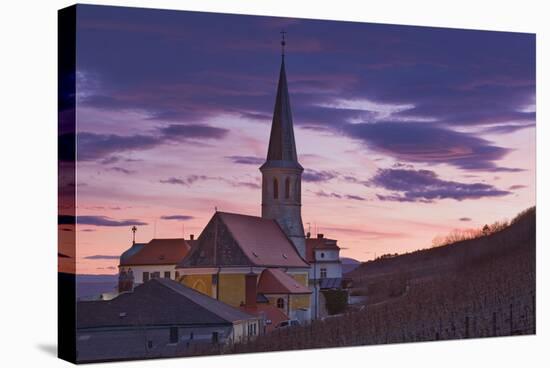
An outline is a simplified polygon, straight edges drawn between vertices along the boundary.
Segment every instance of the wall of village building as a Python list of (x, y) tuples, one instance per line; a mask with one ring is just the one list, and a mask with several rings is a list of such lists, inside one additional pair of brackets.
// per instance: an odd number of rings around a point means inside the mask
[(144, 283), (144, 273), (149, 273), (149, 279), (153, 278), (154, 274), (158, 273), (158, 277), (162, 278), (166, 278), (169, 273), (169, 278), (173, 280), (177, 280), (179, 273), (176, 269), (176, 265), (175, 264), (171, 265), (145, 265), (125, 266), (121, 266), (119, 272), (127, 271), (131, 269), (133, 274), (134, 280), (134, 286)]
[[(245, 280), (245, 275), (251, 271), (249, 267), (238, 272), (230, 269), (220, 271), (218, 276), (216, 267), (209, 270), (204, 270), (213, 273), (201, 273), (201, 270), (193, 269), (179, 269), (180, 275), (178, 281), (185, 285), (213, 298), (215, 298), (234, 307), (239, 307), (244, 304), (246, 295)], [(278, 307), (277, 300), (281, 296), (285, 301), (284, 308), (279, 308), (292, 319), (297, 319), (301, 321), (309, 321), (311, 318), (311, 305), (312, 301), (309, 294), (301, 295), (290, 295), (282, 294), (280, 295), (266, 295), (271, 305)], [(295, 271), (289, 271), (287, 273), (304, 286), (308, 287), (309, 279), (307, 270)], [(263, 268), (254, 268), (253, 271), (258, 274), (258, 280)], [(217, 279), (218, 285), (215, 284)]]
[[(232, 325), (202, 326), (154, 326), (131, 328), (102, 328), (77, 330), (77, 352), (79, 361), (89, 361), (109, 359), (130, 359), (152, 357), (165, 357), (183, 355), (195, 346), (217, 344), (224, 345), (255, 337), (260, 334), (262, 328), (259, 318), (249, 321), (238, 322)], [(177, 334), (174, 333), (173, 329), (177, 329)]]
[(319, 250), (315, 250), (314, 254), (315, 258), (315, 265), (312, 264), (310, 268), (309, 275), (310, 279), (331, 278), (342, 278), (342, 267), (341, 262), (339, 258), (339, 250), (331, 250), (321, 249)]

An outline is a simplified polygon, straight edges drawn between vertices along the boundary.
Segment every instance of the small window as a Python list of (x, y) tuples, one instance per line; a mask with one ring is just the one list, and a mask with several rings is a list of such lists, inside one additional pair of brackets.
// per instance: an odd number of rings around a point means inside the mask
[(290, 178), (287, 177), (285, 181), (285, 198), (288, 199), (289, 199), (290, 195)]
[(255, 336), (257, 333), (257, 325), (255, 322), (253, 325), (253, 335)]
[(212, 343), (218, 343), (219, 341), (219, 333), (217, 332), (213, 332), (212, 335)]
[(175, 280), (179, 280), (180, 275), (179, 272), (180, 271), (175, 271)]
[(278, 181), (277, 178), (274, 178), (273, 181), (273, 193), (274, 199), (278, 199), (279, 195)]
[(320, 278), (327, 278), (327, 269), (325, 268), (321, 268), (320, 271)]
[(165, 271), (164, 274), (164, 278), (166, 278), (170, 279), (171, 277), (171, 272), (169, 271)]
[(148, 340), (147, 344), (148, 348), (148, 349), (152, 349), (153, 347), (153, 342), (152, 340)]
[(170, 343), (177, 343), (179, 339), (179, 332), (177, 327), (170, 327)]
[(191, 332), (189, 338), (189, 340), (193, 340), (194, 338), (194, 334), (195, 333)]
[(151, 278), (160, 278), (160, 273), (158, 270), (157, 272), (153, 272), (151, 275)]
[(323, 252), (320, 254), (321, 258), (324, 258), (325, 256), (324, 252)]
[(285, 302), (283, 298), (278, 298), (277, 301), (277, 308), (284, 309), (285, 305)]
[(148, 281), (149, 281), (150, 277), (150, 276), (149, 272), (143, 272), (143, 281), (144, 283)]

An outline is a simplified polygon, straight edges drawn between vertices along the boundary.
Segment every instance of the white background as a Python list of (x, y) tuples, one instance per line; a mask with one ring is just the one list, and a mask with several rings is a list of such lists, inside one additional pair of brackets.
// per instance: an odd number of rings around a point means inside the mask
[[(56, 57), (57, 9), (73, 4), (67, 1), (12, 1), (2, 1), (0, 8), (0, 92), (0, 157), (1, 161), (0, 244), (0, 365), (7, 367), (21, 366), (32, 367), (70, 366), (56, 357), (56, 293), (57, 137), (57, 62)], [(422, 0), (334, 1), (323, 3), (316, 1), (253, 1), (237, 0), (215, 1), (113, 1), (93, 1), (101, 4), (270, 15), (342, 20), (526, 32), (537, 33), (537, 208), (538, 224), (537, 271), (538, 333), (536, 337), (517, 337), (431, 343), (422, 343), (262, 354), (184, 359), (175, 359), (101, 364), (105, 366), (136, 367), (202, 367), (225, 366), (300, 367), (314, 364), (319, 367), (360, 366), (385, 367), (401, 366), (412, 367), (497, 367), (548, 366), (550, 345), (549, 331), (548, 268), (542, 266), (550, 262), (548, 255), (548, 196), (541, 188), (548, 187), (548, 158), (550, 142), (547, 125), (549, 95), (550, 11), (543, 8), (546, 1), (428, 1)]]

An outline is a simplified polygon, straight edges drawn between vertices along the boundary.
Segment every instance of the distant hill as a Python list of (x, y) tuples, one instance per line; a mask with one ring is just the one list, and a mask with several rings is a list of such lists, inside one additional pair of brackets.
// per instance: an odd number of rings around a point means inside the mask
[(352, 271), (362, 264), (361, 263), (361, 262), (355, 259), (347, 257), (340, 257), (340, 260), (342, 264), (342, 272), (344, 275)]
[(117, 288), (118, 280), (118, 275), (95, 275), (81, 274), (76, 276), (76, 298), (89, 298), (93, 297), (98, 296), (103, 293), (112, 292)]
[(421, 250), (410, 253), (363, 263), (348, 275), (357, 281), (363, 278), (374, 278), (378, 276), (386, 278), (390, 275), (400, 275), (409, 279), (414, 278), (426, 277), (468, 269), (482, 262), (495, 260), (520, 251), (532, 251), (534, 258), (536, 227), (536, 218), (535, 209), (532, 208), (519, 215), (508, 227), (494, 234), (470, 240), (461, 241), (443, 246)]

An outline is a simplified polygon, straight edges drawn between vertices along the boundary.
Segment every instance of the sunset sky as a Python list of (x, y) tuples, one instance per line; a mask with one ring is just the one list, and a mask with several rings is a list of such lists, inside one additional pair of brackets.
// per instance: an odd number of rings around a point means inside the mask
[(119, 254), (131, 245), (131, 225), (137, 225), (137, 242), (147, 242), (154, 237), (198, 236), (216, 208), (222, 211), (261, 215), (260, 165), (265, 161), (280, 62), (280, 29), (287, 31), (286, 67), (299, 160), (303, 167), (302, 214), (305, 227), (339, 240), (343, 255), (366, 261), (384, 253), (399, 253), (430, 246), (433, 238), (457, 228), (471, 228), (505, 218), (535, 204), (535, 35), (527, 34), (373, 24), (79, 5), (77, 27), (77, 273), (115, 273)]

